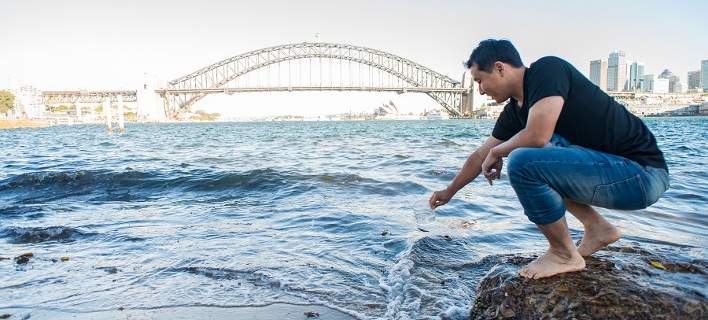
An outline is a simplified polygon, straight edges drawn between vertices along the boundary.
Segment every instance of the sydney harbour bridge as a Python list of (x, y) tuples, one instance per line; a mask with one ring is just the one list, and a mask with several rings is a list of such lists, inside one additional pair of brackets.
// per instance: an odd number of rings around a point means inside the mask
[(427, 95), (454, 117), (459, 117), (472, 111), (472, 81), (463, 74), (460, 82), (408, 59), (383, 51), (354, 45), (330, 43), (310, 43), (306, 42), (269, 47), (248, 52), (219, 61), (168, 82), (165, 87), (157, 88), (155, 84), (148, 81), (137, 90), (75, 91), (42, 91), (42, 99), (45, 104), (69, 103), (77, 105), (87, 103), (102, 103), (109, 106), (113, 103), (137, 102), (138, 109), (158, 111), (163, 118), (176, 119), (180, 113), (188, 112), (201, 99), (210, 94), (232, 94), (248, 92), (336, 91), (394, 92), (399, 93), (415, 92)]

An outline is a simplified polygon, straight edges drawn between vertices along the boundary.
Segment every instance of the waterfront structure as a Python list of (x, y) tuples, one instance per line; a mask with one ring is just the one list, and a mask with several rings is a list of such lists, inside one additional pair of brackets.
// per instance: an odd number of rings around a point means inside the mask
[(609, 54), (608, 62), (607, 75), (607, 91), (612, 92), (618, 92), (625, 91), (627, 87), (627, 63), (625, 57), (625, 53), (622, 51), (614, 51)]
[(32, 86), (22, 86), (12, 91), (12, 93), (15, 97), (15, 105), (13, 109), (13, 118), (20, 119), (34, 119), (41, 118), (45, 113), (45, 107), (42, 101), (42, 92)]
[(604, 91), (607, 91), (607, 79), (608, 61), (604, 59), (600, 60), (594, 60), (590, 62), (590, 80)]
[(165, 106), (162, 99), (157, 95), (156, 96), (155, 91), (158, 87), (158, 81), (156, 76), (147, 74), (144, 74), (143, 85), (136, 93), (137, 105), (137, 117), (140, 121), (153, 122), (159, 122), (166, 121), (168, 117)]
[(640, 90), (642, 86), (642, 82), (644, 81), (644, 71), (645, 67), (643, 63), (634, 61), (631, 65), (629, 75), (628, 86), (627, 91), (635, 91)]
[(695, 71), (689, 71), (687, 74), (687, 88), (689, 91), (702, 90), (701, 81), (701, 72), (702, 71), (699, 70)]
[(708, 60), (702, 60), (701, 63), (701, 80), (703, 92), (708, 92)]

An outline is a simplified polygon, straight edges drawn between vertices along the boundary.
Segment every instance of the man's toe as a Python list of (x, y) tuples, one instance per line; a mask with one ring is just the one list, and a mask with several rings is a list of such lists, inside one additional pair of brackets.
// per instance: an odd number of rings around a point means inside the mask
[(528, 268), (526, 267), (522, 268), (519, 272), (519, 276), (520, 275), (524, 277), (527, 277), (528, 272)]

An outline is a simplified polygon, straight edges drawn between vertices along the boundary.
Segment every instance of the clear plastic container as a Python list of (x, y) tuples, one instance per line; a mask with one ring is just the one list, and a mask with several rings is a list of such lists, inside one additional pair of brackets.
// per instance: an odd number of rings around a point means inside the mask
[(435, 227), (436, 215), (434, 210), (426, 205), (422, 207), (416, 208), (415, 213), (415, 217), (417, 228), (422, 231), (427, 232), (431, 231)]

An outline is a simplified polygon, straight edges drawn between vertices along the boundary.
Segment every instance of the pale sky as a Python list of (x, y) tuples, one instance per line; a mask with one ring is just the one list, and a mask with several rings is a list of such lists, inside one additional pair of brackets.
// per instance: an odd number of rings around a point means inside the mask
[[(506, 38), (511, 40), (520, 52), (526, 65), (545, 55), (557, 55), (569, 61), (587, 75), (591, 59), (606, 58), (611, 50), (624, 50), (628, 57), (646, 63), (646, 73), (658, 74), (666, 67), (686, 82), (686, 72), (700, 69), (700, 60), (708, 59), (708, 1), (490, 1), (230, 1), (66, 0), (62, 1), (16, 0), (0, 0), (0, 89), (20, 85), (32, 85), (42, 90), (101, 89), (138, 89), (145, 73), (153, 74), (163, 81), (171, 80), (228, 57), (270, 46), (314, 40), (317, 32), (320, 41), (352, 44), (386, 51), (412, 60), (459, 80), (463, 71), (462, 63), (479, 41), (488, 38)], [(418, 111), (423, 108), (437, 108), (433, 100), (423, 95), (374, 93), (283, 93), (222, 96), (211, 96), (199, 102), (196, 107), (238, 116), (269, 114), (323, 114), (354, 110), (370, 111), (391, 99), (406, 111)]]

